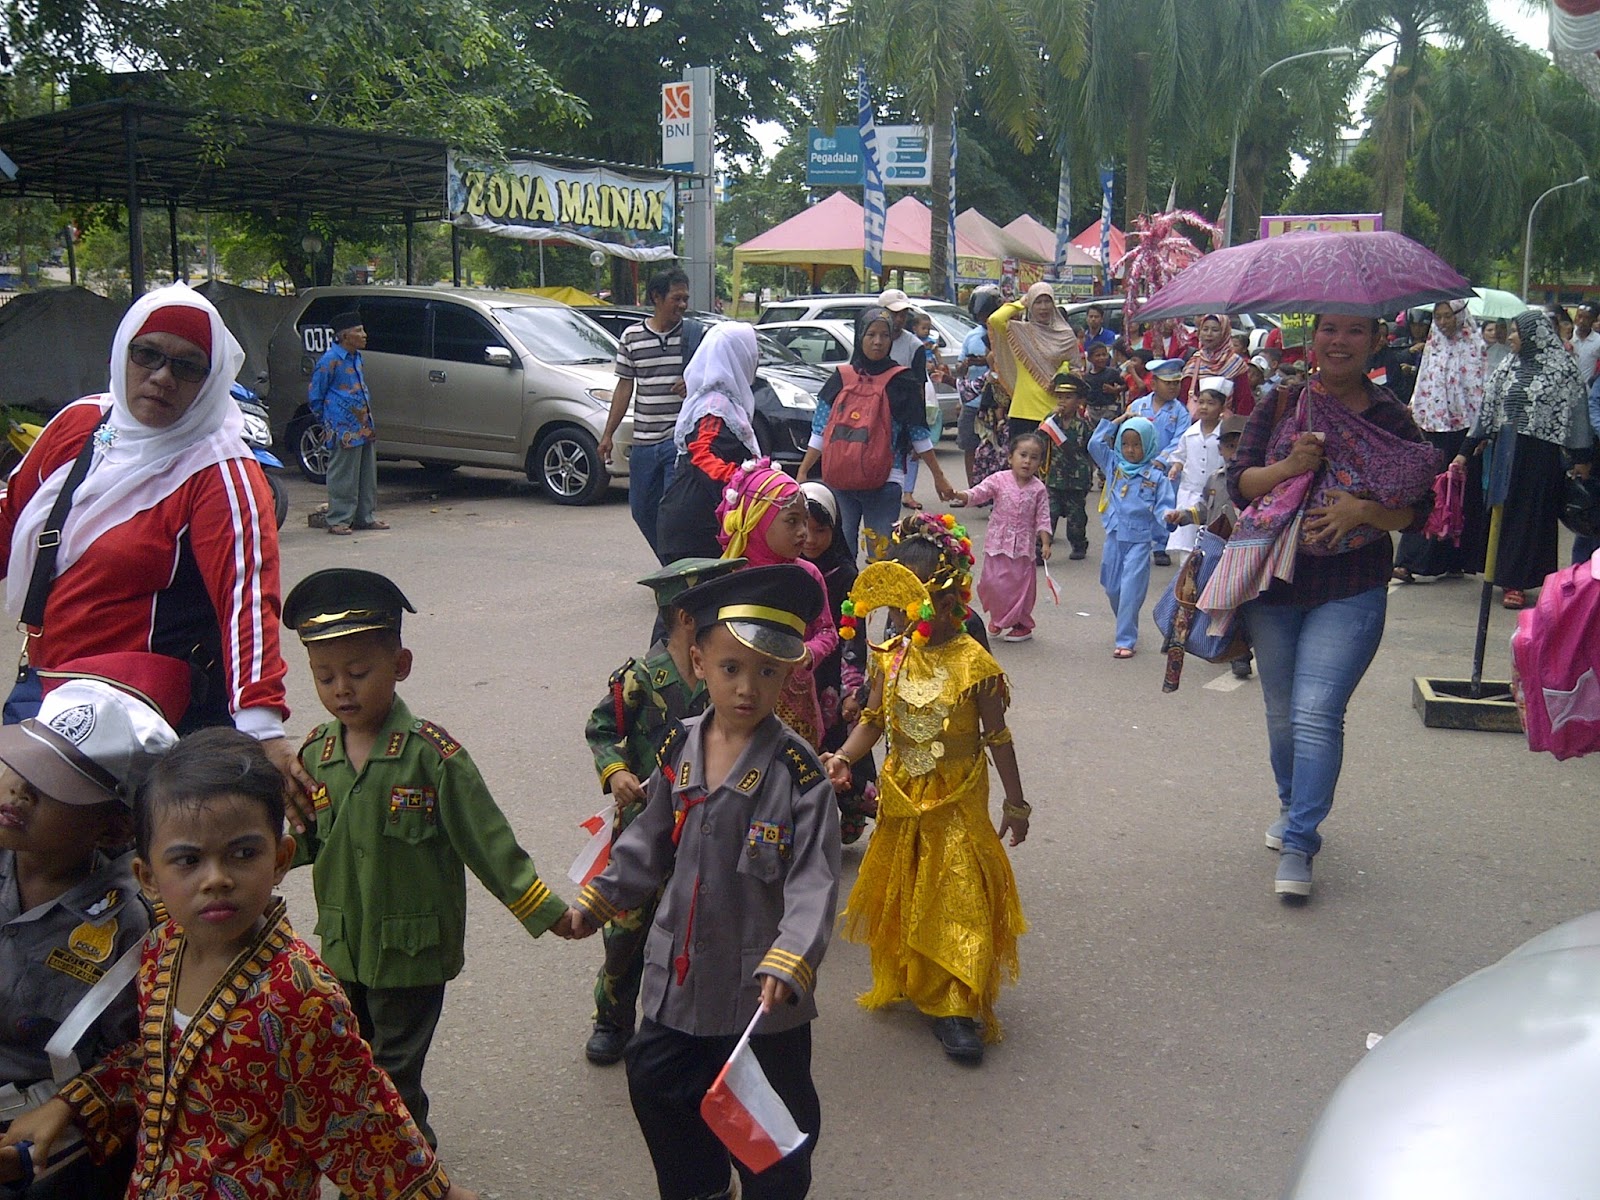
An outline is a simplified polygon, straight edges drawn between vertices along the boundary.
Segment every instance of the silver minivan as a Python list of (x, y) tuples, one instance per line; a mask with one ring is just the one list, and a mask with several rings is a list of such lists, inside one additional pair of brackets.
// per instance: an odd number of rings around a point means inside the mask
[(362, 357), (378, 433), (377, 452), (384, 459), (413, 459), (441, 472), (465, 465), (522, 471), (559, 504), (588, 504), (602, 497), (613, 477), (625, 477), (631, 421), (620, 428), (612, 467), (601, 461), (597, 449), (614, 387), (614, 344), (600, 329), (563, 304), (533, 295), (453, 288), (348, 286), (306, 289), (274, 334), (269, 353), (268, 401), (275, 430), (283, 430), (282, 444), (307, 478), (321, 483), (327, 466), (326, 439), (307, 403), (307, 384), (319, 358), (332, 342), (332, 318), (353, 309), (359, 312), (369, 340)]

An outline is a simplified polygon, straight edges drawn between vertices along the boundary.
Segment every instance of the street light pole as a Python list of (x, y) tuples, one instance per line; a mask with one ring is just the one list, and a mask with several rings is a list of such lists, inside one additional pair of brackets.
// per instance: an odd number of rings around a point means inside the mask
[(1532, 240), (1535, 216), (1541, 203), (1548, 197), (1558, 191), (1588, 183), (1591, 178), (1586, 174), (1575, 180), (1554, 186), (1546, 190), (1534, 202), (1528, 215), (1525, 237), (1524, 265), (1522, 275), (1521, 297), (1525, 303), (1530, 285)]
[(1226, 217), (1224, 224), (1224, 245), (1232, 246), (1234, 235), (1234, 215), (1238, 148), (1243, 122), (1256, 90), (1267, 75), (1279, 67), (1298, 61), (1319, 57), (1331, 57), (1354, 58), (1357, 52), (1349, 47), (1337, 47), (1294, 54), (1272, 63), (1259, 73), (1249, 95), (1240, 106), (1234, 125), (1230, 156), (1229, 180), (1225, 203)]

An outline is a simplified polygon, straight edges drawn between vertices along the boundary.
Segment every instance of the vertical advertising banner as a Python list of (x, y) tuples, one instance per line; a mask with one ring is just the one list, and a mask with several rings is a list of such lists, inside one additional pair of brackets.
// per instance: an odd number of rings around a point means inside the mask
[(863, 204), (864, 214), (864, 268), (868, 278), (862, 283), (865, 291), (876, 291), (878, 286), (877, 280), (883, 273), (882, 259), (887, 210), (883, 179), (880, 171), (873, 109), (864, 62), (858, 64), (859, 133), (865, 176)]
[(1061, 145), (1061, 163), (1058, 185), (1056, 224), (1056, 238), (1053, 275), (1058, 279), (1066, 279), (1070, 273), (1067, 261), (1072, 235), (1072, 207), (1070, 162), (1066, 145)]
[(1110, 235), (1112, 210), (1114, 173), (1110, 168), (1102, 167), (1100, 172), (1101, 190), (1101, 259), (1102, 293), (1109, 295), (1111, 291), (1112, 268)]
[(957, 301), (957, 286), (956, 189), (958, 153), (956, 112), (951, 113), (950, 173), (947, 215), (947, 232), (945, 261), (945, 299), (953, 303)]

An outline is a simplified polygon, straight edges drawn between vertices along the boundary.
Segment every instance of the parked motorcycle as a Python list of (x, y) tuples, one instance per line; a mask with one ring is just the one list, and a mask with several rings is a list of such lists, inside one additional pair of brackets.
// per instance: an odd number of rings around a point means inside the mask
[(288, 494), (278, 474), (283, 468), (283, 463), (273, 452), (268, 410), (256, 393), (239, 383), (234, 383), (230, 390), (243, 415), (244, 421), (243, 438), (262, 467), (273, 496), (276, 525), (281, 530), (288, 514)]

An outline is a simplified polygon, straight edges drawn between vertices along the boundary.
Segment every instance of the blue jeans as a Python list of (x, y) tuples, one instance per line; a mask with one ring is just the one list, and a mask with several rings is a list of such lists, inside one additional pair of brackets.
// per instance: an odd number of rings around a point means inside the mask
[(902, 493), (901, 484), (891, 481), (876, 489), (861, 491), (836, 491), (840, 517), (840, 528), (852, 558), (859, 559), (858, 529), (863, 525), (880, 538), (886, 539), (899, 518)]
[(632, 517), (656, 556), (661, 558), (657, 547), (657, 522), (662, 499), (671, 483), (675, 468), (677, 450), (674, 439), (670, 436), (659, 442), (632, 446), (629, 457), (629, 503)]
[(1266, 710), (1270, 758), (1281, 805), (1288, 813), (1283, 847), (1314, 856), (1322, 846), (1318, 827), (1330, 812), (1342, 764), (1347, 703), (1374, 657), (1383, 634), (1388, 590), (1382, 585), (1357, 595), (1309, 607), (1248, 602), (1241, 611), (1255, 652)]
[(1103, 547), (1100, 580), (1116, 619), (1115, 646), (1132, 650), (1137, 645), (1139, 614), (1147, 596), (1151, 567), (1151, 555), (1147, 543), (1123, 541), (1113, 535), (1108, 537)]

